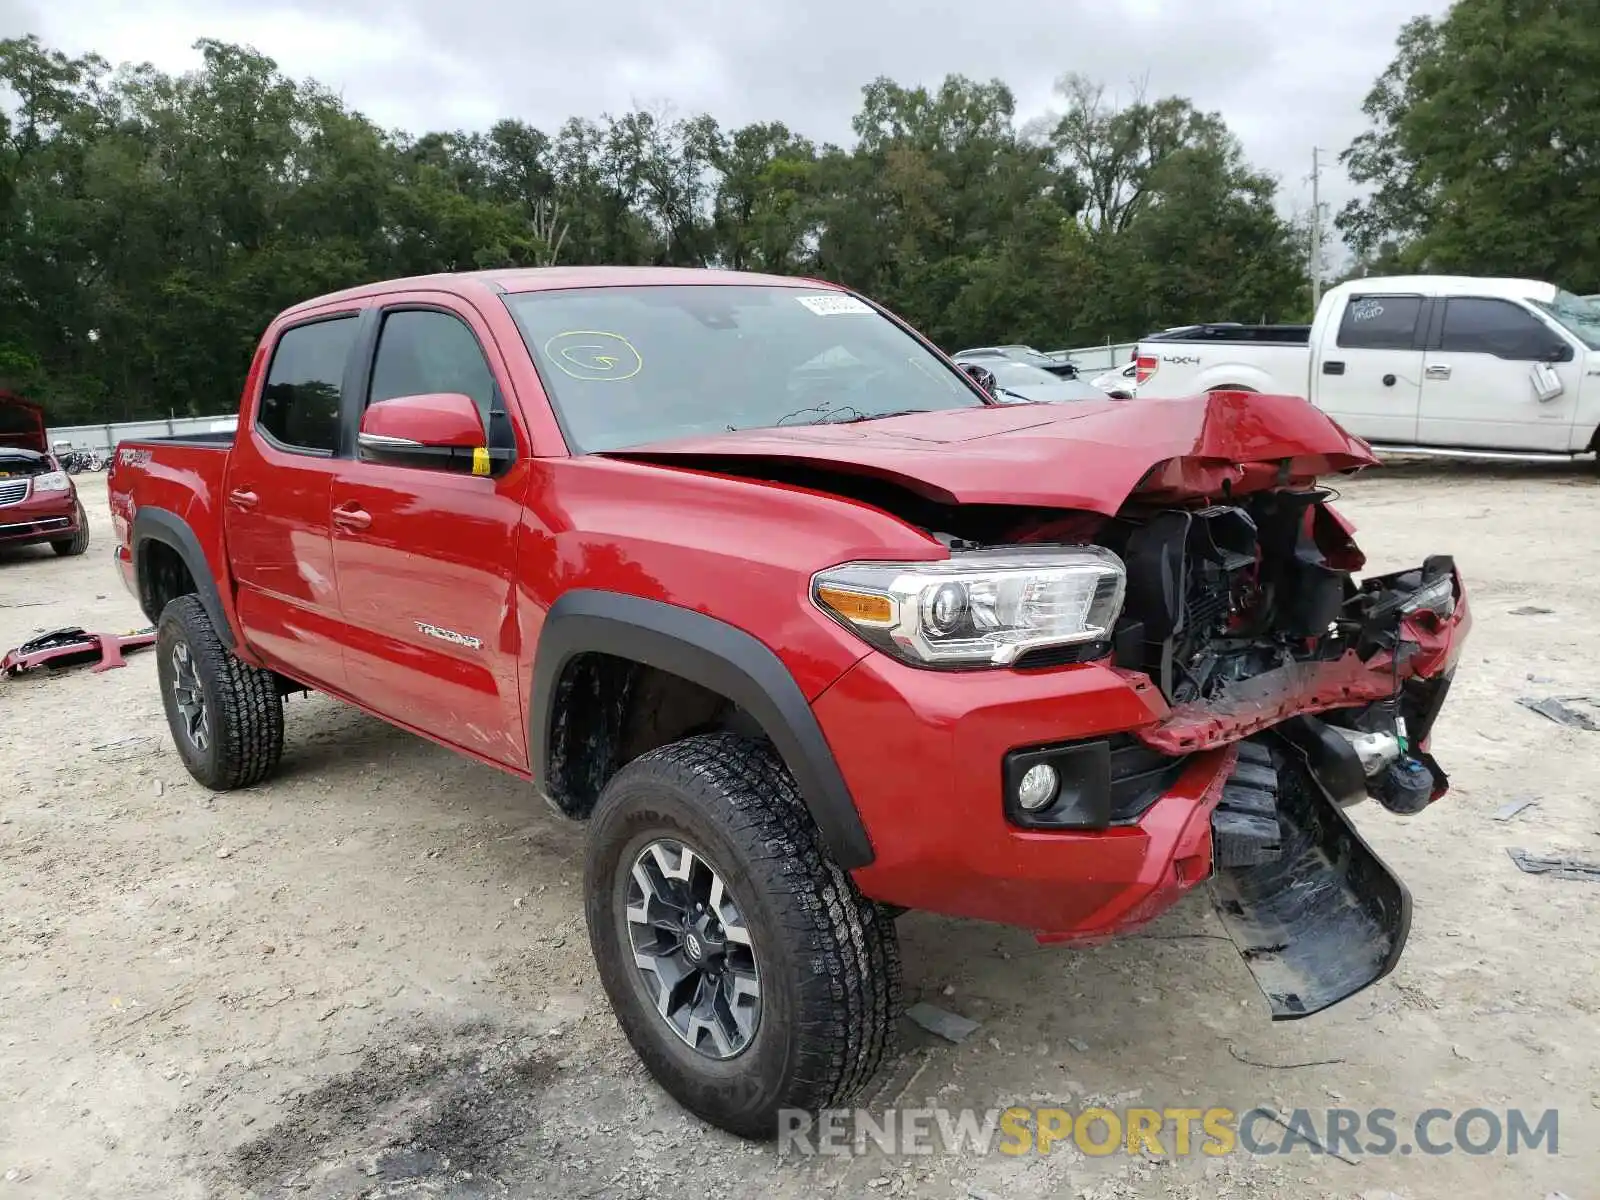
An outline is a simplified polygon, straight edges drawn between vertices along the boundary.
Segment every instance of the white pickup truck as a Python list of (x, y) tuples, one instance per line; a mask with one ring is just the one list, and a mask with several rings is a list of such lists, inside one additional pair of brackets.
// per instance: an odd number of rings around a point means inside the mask
[(1302, 395), (1377, 450), (1475, 458), (1553, 459), (1600, 451), (1600, 305), (1540, 281), (1447, 276), (1367, 278), (1338, 285), (1323, 297), (1311, 326), (1200, 325), (1169, 330), (1141, 340), (1136, 351), (1137, 396), (1163, 399), (1225, 389)]

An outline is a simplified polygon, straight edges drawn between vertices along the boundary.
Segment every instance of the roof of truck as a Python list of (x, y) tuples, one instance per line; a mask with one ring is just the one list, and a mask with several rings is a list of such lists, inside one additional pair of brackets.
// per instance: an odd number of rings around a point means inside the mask
[(440, 291), (457, 294), (484, 289), (505, 294), (584, 287), (641, 286), (676, 284), (721, 285), (757, 285), (815, 289), (836, 289), (838, 285), (814, 279), (703, 268), (609, 266), (560, 266), (537, 268), (515, 268), (422, 275), (375, 282), (309, 299), (288, 309), (288, 313), (340, 301), (406, 291)]
[(1417, 293), (1426, 296), (1472, 295), (1550, 301), (1559, 289), (1549, 282), (1529, 279), (1448, 275), (1413, 275), (1409, 276), (1377, 276), (1346, 281), (1338, 287), (1345, 291), (1365, 292), (1373, 291)]

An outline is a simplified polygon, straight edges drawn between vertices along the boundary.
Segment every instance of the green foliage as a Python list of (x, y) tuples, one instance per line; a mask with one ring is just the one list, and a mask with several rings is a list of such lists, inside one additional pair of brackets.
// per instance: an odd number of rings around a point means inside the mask
[(1342, 156), (1354, 181), (1372, 186), (1371, 196), (1347, 205), (1338, 222), (1354, 249), (1374, 268), (1547, 278), (1582, 294), (1600, 290), (1600, 82), (1600, 3), (1595, 0), (1458, 0), (1442, 18), (1415, 18), (1400, 34), (1395, 59), (1367, 97), (1363, 108), (1374, 124)]
[(229, 410), (261, 329), (283, 307), (313, 295), (374, 279), (432, 272), (569, 263), (632, 263), (719, 267), (831, 278), (875, 296), (948, 347), (1018, 340), (1049, 347), (1132, 337), (1181, 320), (1291, 318), (1305, 309), (1304, 255), (1294, 232), (1274, 211), (1275, 183), (1249, 167), (1221, 119), (1175, 97), (1114, 107), (1085, 80), (1062, 81), (1063, 113), (1035, 130), (1020, 130), (1007, 86), (952, 76), (932, 90), (879, 79), (864, 87), (853, 147), (818, 146), (778, 121), (724, 130), (708, 115), (679, 119), (648, 111), (569, 121), (550, 134), (509, 118), (482, 132), (386, 133), (318, 84), (288, 79), (272, 60), (244, 47), (202, 40), (200, 67), (182, 76), (64, 55), (29, 37), (0, 44), (0, 382), (41, 399), (57, 423)]

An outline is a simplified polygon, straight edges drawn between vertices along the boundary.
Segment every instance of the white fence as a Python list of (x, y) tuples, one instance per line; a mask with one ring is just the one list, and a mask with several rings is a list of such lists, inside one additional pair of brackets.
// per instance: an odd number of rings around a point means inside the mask
[(1082, 375), (1087, 376), (1093, 373), (1101, 373), (1127, 364), (1137, 343), (1129, 342), (1051, 351), (1053, 355), (1064, 357), (1076, 365)]
[(95, 449), (107, 454), (119, 441), (135, 438), (163, 437), (188, 434), (233, 431), (238, 423), (236, 413), (214, 417), (178, 418), (93, 425), (54, 427), (48, 428), (48, 437), (52, 447), (62, 443), (85, 449)]

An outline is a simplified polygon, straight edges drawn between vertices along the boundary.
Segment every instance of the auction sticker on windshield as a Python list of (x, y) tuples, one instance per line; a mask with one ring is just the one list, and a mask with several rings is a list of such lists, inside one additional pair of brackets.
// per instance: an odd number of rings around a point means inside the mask
[(870, 306), (855, 297), (843, 294), (825, 294), (821, 295), (804, 295), (797, 298), (802, 305), (819, 315), (861, 314), (874, 312)]

